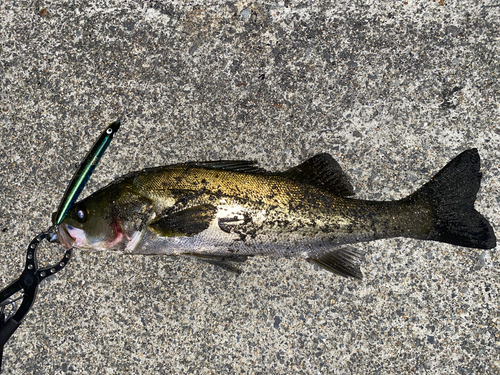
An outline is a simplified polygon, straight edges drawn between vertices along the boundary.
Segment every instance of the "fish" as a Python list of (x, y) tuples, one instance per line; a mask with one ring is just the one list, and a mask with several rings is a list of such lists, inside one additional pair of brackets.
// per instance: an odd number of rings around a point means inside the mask
[(256, 255), (302, 258), (340, 276), (362, 279), (363, 275), (360, 267), (364, 253), (352, 245), (362, 242), (398, 237), (442, 242), (464, 247), (490, 249), (496, 247), (496, 238), (492, 226), (474, 207), (482, 176), (480, 169), (480, 157), (477, 149), (468, 149), (454, 158), (423, 186), (405, 198), (387, 201), (362, 200), (354, 198), (354, 189), (339, 163), (328, 153), (317, 154), (298, 165), (283, 172), (271, 172), (261, 169), (254, 161), (228, 160), (183, 163), (146, 169), (127, 174), (75, 204), (61, 224), (54, 226), (55, 235), (63, 247), (94, 251), (114, 251), (126, 254), (190, 256), (239, 273), (235, 264)]

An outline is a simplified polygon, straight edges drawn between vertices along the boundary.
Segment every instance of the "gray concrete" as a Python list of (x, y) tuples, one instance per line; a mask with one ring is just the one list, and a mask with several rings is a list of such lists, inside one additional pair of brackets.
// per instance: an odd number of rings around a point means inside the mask
[[(124, 123), (84, 194), (95, 190), (130, 170), (190, 160), (221, 159), (254, 159), (269, 170), (285, 169), (319, 152), (331, 152), (351, 177), (359, 198), (392, 200), (409, 194), (458, 153), (473, 146), (479, 149), (484, 177), (476, 206), (499, 232), (500, 162), (499, 5), (493, 1), (313, 1), (219, 2), (206, 5), (207, 1), (16, 1), (0, 1), (0, 137), (0, 280), (2, 287), (20, 274), (24, 250), (33, 236), (50, 225), (50, 217), (76, 167), (104, 126), (119, 117)], [(238, 277), (209, 265), (183, 259), (77, 252), (68, 268), (42, 286), (35, 306), (4, 350), (4, 374), (186, 374), (258, 373), (265, 374), (494, 374), (500, 372), (499, 253), (415, 240), (396, 239), (358, 245), (367, 252), (362, 282), (336, 277), (301, 260), (255, 258), (242, 265), (244, 273)], [(45, 250), (45, 259), (54, 260), (61, 254), (57, 247)]]

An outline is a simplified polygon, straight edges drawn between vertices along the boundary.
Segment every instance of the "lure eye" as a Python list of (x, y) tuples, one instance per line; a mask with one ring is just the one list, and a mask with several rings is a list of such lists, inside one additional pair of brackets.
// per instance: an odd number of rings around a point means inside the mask
[(88, 211), (85, 205), (81, 203), (75, 207), (75, 214), (77, 219), (80, 223), (84, 223), (87, 219), (88, 215)]

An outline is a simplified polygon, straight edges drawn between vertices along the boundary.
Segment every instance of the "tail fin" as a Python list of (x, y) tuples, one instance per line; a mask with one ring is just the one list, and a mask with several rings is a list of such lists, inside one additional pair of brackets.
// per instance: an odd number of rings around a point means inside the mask
[(434, 228), (429, 235), (429, 239), (461, 246), (484, 249), (490, 249), (496, 247), (496, 237), (490, 224), (481, 214), (474, 209), (474, 204), (480, 185), (481, 175), (480, 170), (480, 159), (477, 149), (470, 149), (461, 153), (450, 162), (426, 184), (408, 198), (419, 201), (423, 199), (431, 204), (434, 212), (435, 224)]

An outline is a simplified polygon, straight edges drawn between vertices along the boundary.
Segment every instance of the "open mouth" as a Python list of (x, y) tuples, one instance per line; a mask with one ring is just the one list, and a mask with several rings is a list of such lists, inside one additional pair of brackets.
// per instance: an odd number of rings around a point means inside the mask
[(86, 243), (86, 234), (84, 230), (77, 228), (67, 224), (62, 224), (57, 227), (57, 236), (60, 243), (68, 249), (72, 247), (83, 247)]
[(75, 239), (69, 234), (65, 224), (60, 224), (62, 225), (57, 226), (57, 237), (60, 243), (67, 249), (71, 248), (73, 245), (75, 241)]

